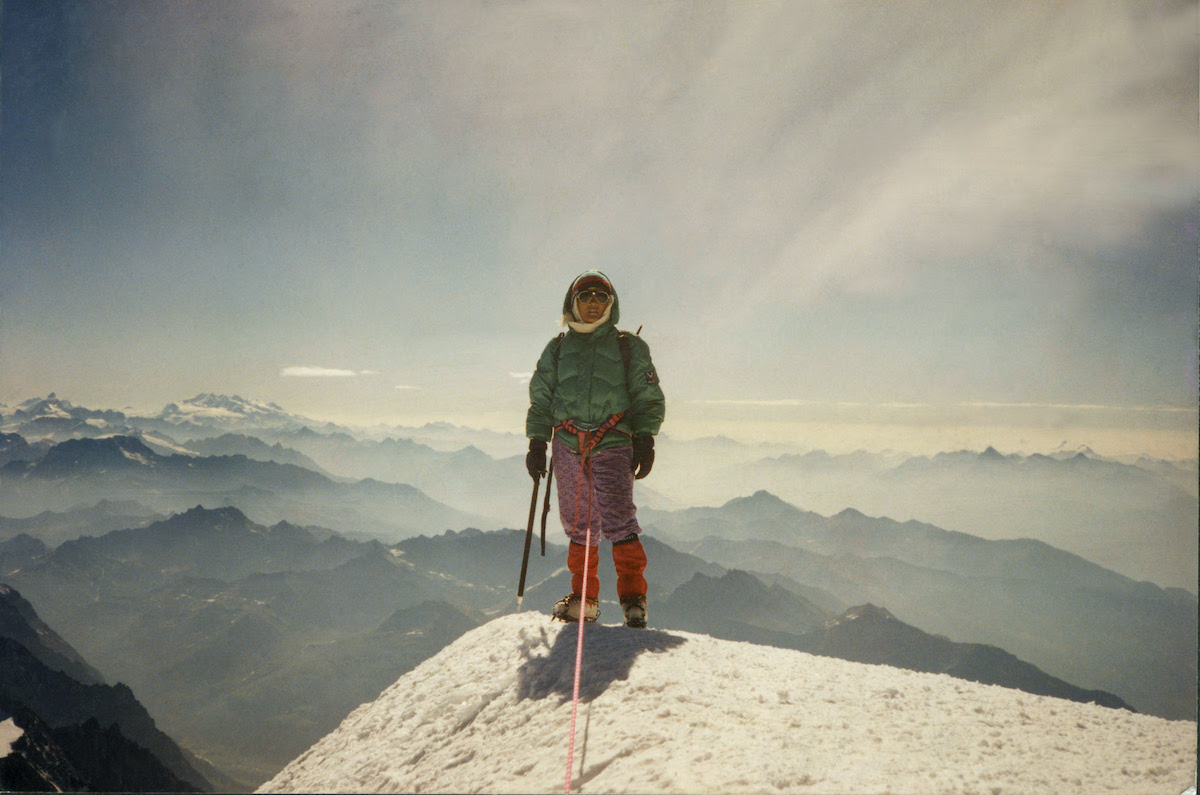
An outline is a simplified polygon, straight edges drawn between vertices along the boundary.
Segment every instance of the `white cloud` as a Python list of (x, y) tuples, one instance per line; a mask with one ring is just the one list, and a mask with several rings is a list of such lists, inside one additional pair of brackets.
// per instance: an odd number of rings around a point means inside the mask
[(396, 390), (408, 391), (409, 390), (418, 390), (421, 388), (417, 386), (399, 384), (395, 386)]
[(286, 377), (344, 378), (355, 377), (361, 375), (374, 375), (377, 371), (358, 371), (345, 369), (310, 366), (289, 366), (282, 368), (280, 375)]
[(508, 375), (523, 384), (528, 384), (532, 378), (533, 372), (510, 372)]

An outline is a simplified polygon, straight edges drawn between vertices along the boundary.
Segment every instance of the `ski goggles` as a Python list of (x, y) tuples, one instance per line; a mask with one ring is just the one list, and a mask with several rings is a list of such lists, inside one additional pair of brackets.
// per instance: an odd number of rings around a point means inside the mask
[(576, 293), (575, 300), (581, 304), (589, 302), (594, 300), (602, 305), (606, 305), (611, 300), (611, 296), (607, 291), (596, 289), (587, 289)]

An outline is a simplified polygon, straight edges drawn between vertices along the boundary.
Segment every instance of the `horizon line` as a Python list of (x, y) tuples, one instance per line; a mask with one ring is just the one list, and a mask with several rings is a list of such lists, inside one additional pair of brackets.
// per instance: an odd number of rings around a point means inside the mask
[(1200, 414), (1200, 407), (1134, 405), (1118, 406), (1120, 405), (1024, 402), (974, 401), (928, 402), (876, 402), (854, 401), (826, 401), (806, 399), (747, 399), (725, 398), (701, 398), (683, 400), (693, 404), (762, 407), (816, 407), (906, 409), (984, 408), (1017, 409), (1045, 409), (1099, 411), (1123, 411), (1147, 413), (1161, 412), (1165, 413)]

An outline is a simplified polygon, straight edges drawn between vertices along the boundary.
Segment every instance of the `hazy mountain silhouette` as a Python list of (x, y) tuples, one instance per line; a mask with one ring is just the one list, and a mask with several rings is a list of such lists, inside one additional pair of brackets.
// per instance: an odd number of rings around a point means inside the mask
[[(0, 710), (9, 714), (20, 728), (30, 733), (25, 743), (13, 748), (19, 759), (5, 762), (0, 774), (18, 783), (46, 763), (53, 763), (43, 771), (50, 785), (78, 786), (81, 779), (89, 789), (135, 791), (180, 791), (213, 789), (213, 783), (197, 768), (208, 767), (185, 752), (159, 728), (126, 685), (108, 686), (82, 656), (44, 623), (19, 593), (7, 586), (0, 586)], [(208, 772), (219, 786), (225, 780), (211, 768)]]
[(71, 438), (95, 436), (117, 432), (128, 428), (128, 417), (122, 412), (110, 410), (95, 410), (73, 405), (70, 401), (60, 398), (53, 392), (45, 398), (35, 398), (20, 403), (9, 413), (0, 418), (0, 430), (8, 434), (18, 434), (26, 438), (43, 439), (58, 441)]
[(21, 645), (34, 657), (51, 670), (61, 671), (82, 684), (102, 684), (104, 680), (101, 674), (93, 668), (67, 643), (50, 627), (43, 622), (29, 603), (15, 589), (0, 583), (0, 637), (8, 638)]
[[(2, 577), (19, 586), (55, 626), (103, 670), (129, 684), (177, 738), (242, 782), (262, 780), (355, 707), (475, 623), (470, 607), (453, 608), (447, 603), (493, 605), (510, 597), (453, 576), (421, 569), (397, 550), (284, 524), (268, 528), (251, 522), (237, 509), (194, 509), (149, 526), (69, 541)], [(0, 559), (14, 542), (0, 543)]]
[(306, 427), (295, 431), (267, 433), (263, 435), (308, 457), (324, 470), (346, 478), (410, 484), (437, 500), (490, 519), (488, 527), (498, 527), (497, 522), (514, 522), (528, 506), (529, 480), (521, 461), (511, 458), (496, 460), (469, 443), (454, 451), (440, 450), (407, 438), (387, 437), (381, 440), (360, 439), (346, 432), (318, 433)]
[(850, 609), (837, 618), (802, 634), (794, 648), (812, 653), (851, 661), (883, 665), (930, 673), (942, 673), (962, 679), (1020, 690), (1034, 694), (1122, 709), (1133, 709), (1119, 697), (1101, 690), (1085, 690), (1048, 675), (1036, 667), (995, 646), (969, 643), (956, 643), (944, 637), (931, 635), (898, 620), (886, 609), (868, 604)]
[[(764, 491), (720, 509), (650, 515), (651, 533), (661, 527), (676, 538), (695, 539), (717, 525), (725, 534), (692, 541), (684, 548), (699, 557), (733, 567), (785, 576), (830, 593), (844, 605), (876, 603), (930, 633), (997, 646), (1067, 681), (1118, 694), (1138, 710), (1171, 718), (1195, 719), (1197, 602), (1190, 593), (1136, 582), (1049, 545), (1031, 540), (991, 541), (918, 523), (868, 517), (850, 509), (828, 518), (788, 509)], [(790, 514), (796, 522), (788, 527), (774, 524)], [(754, 538), (789, 538), (789, 543)], [(761, 506), (761, 520), (752, 507)]]
[(987, 539), (1035, 538), (1132, 578), (1197, 591), (1197, 474), (1195, 462), (1136, 461), (1129, 463), (1105, 460), (1082, 451), (1062, 459), (1047, 455), (1004, 455), (991, 448), (983, 452), (961, 451), (928, 456), (910, 456), (898, 461), (867, 455), (849, 456), (783, 455), (742, 465), (735, 471), (721, 462), (690, 472), (695, 505), (765, 489), (791, 503), (832, 515), (849, 506), (871, 515), (920, 520)]
[[(401, 438), (382, 428), (371, 442), (332, 426), (308, 425), (274, 405), (203, 394), (153, 418), (95, 416), (54, 398), (3, 417), (0, 474), (0, 518), (0, 580), (18, 587), (45, 620), (108, 677), (129, 683), (173, 736), (247, 783), (260, 781), (350, 710), (468, 626), (513, 608), (524, 532), (483, 532), (499, 514), (515, 525), (525, 523), (530, 485), (519, 454), (497, 462), (470, 444), (469, 429), (432, 427), (424, 437)], [(655, 496), (638, 484), (649, 567), (651, 627), (684, 626), (718, 636), (794, 648), (804, 642), (887, 661), (1005, 680), (1018, 687), (1050, 679), (1082, 693), (1104, 690), (1151, 714), (1195, 718), (1195, 595), (1136, 581), (1047, 543), (1025, 539), (990, 540), (923, 522), (875, 518), (862, 512), (874, 500), (900, 506), (946, 495), (951, 502), (968, 500), (953, 484), (994, 489), (977, 497), (984, 506), (1026, 488), (1032, 506), (1051, 507), (1054, 517), (1108, 486), (1104, 500), (1138, 497), (1125, 516), (1149, 516), (1162, 494), (1178, 494), (1179, 468), (1167, 462), (1118, 464), (1081, 451), (1055, 457), (1007, 456), (994, 450), (921, 459), (870, 455), (760, 458), (767, 448), (716, 439), (674, 444), (696, 456), (664, 456)], [(546, 558), (532, 553), (523, 609), (542, 614), (569, 589), (562, 532), (553, 514)], [(855, 478), (864, 502), (825, 517), (760, 489), (782, 472), (781, 481), (827, 497)], [(669, 503), (681, 477), (695, 488), (722, 477), (712, 493), (754, 483), (726, 505), (666, 512), (645, 507)], [(879, 640), (852, 622), (831, 623), (848, 605), (878, 604), (907, 623), (884, 624)], [(488, 509), (491, 521), (440, 506), (400, 475)], [(619, 621), (607, 542), (601, 548), (602, 622)], [(12, 428), (44, 429), (30, 444)], [(130, 431), (111, 435), (121, 421)]]
[[(259, 782), (338, 722), (348, 711), (486, 616), (513, 609), (524, 534), (519, 531), (487, 532), (471, 530), (405, 539), (392, 547), (346, 539), (315, 529), (257, 525), (236, 509), (193, 509), (152, 525), (64, 543), (5, 576), (99, 668), (129, 683), (176, 737), (240, 781)], [(803, 596), (787, 587), (795, 579), (733, 571), (662, 543), (649, 534), (644, 540), (650, 558), (651, 624), (789, 648), (801, 648), (804, 636), (834, 616), (827, 606), (838, 599), (805, 584)], [(526, 609), (546, 616), (553, 601), (570, 589), (563, 545), (551, 542), (543, 559), (535, 540), (526, 593)], [(601, 546), (602, 621), (619, 620), (607, 543)], [(730, 564), (738, 547), (754, 549), (757, 542), (734, 542), (721, 560)], [(1002, 654), (997, 670), (1028, 665)], [(978, 677), (1000, 677), (990, 668)]]
[(790, 648), (800, 634), (832, 617), (831, 613), (779, 585), (767, 585), (748, 572), (734, 569), (716, 577), (698, 573), (675, 589), (663, 600), (651, 603), (655, 626), (698, 632), (730, 640), (738, 640)]
[(24, 533), (51, 546), (86, 535), (99, 535), (116, 530), (138, 527), (163, 519), (164, 515), (131, 500), (118, 502), (102, 499), (91, 506), (79, 506), (62, 512), (44, 511), (34, 516), (23, 518), (0, 517), (0, 540)]
[[(226, 433), (216, 437), (195, 438), (183, 444), (183, 448), (205, 457), (242, 455), (254, 460), (299, 466), (319, 473), (329, 477), (336, 477), (318, 465), (312, 458), (278, 443), (269, 445), (256, 437), (242, 433)], [(397, 482), (409, 482), (401, 480)]]
[(25, 438), (16, 433), (0, 433), (0, 467), (12, 461), (35, 461), (40, 459), (49, 448), (51, 443), (30, 444)]
[(202, 504), (212, 507), (233, 504), (275, 521), (305, 516), (305, 520), (345, 532), (377, 536), (391, 541), (430, 528), (474, 526), (479, 518), (436, 502), (412, 486), (367, 480), (345, 484), (299, 466), (252, 460), (242, 455), (209, 457), (180, 455), (161, 456), (134, 437), (118, 436), (98, 439), (73, 439), (55, 445), (37, 462), (12, 461), (0, 469), (0, 501), (8, 512), (18, 514), (64, 509), (101, 500), (136, 500), (158, 511), (171, 512)]

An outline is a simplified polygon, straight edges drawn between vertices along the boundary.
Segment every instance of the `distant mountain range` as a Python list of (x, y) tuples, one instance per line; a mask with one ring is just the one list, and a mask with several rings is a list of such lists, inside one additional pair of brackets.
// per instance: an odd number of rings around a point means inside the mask
[(310, 420), (292, 415), (273, 403), (262, 403), (237, 396), (228, 396), (203, 393), (185, 401), (167, 404), (159, 414), (151, 416), (130, 415), (117, 410), (95, 410), (77, 406), (51, 392), (46, 398), (35, 398), (22, 402), (0, 419), (0, 430), (15, 432), (28, 437), (47, 437), (57, 440), (100, 433), (125, 433), (135, 428), (150, 430), (168, 428), (184, 431), (194, 428), (238, 430), (250, 427), (298, 427), (317, 424)]
[(176, 512), (198, 504), (213, 507), (235, 504), (275, 521), (301, 517), (345, 533), (392, 540), (430, 529), (491, 525), (489, 519), (457, 510), (433, 500), (414, 487), (365, 479), (349, 484), (296, 465), (253, 460), (243, 455), (219, 456), (159, 455), (139, 440), (125, 435), (99, 438), (71, 439), (54, 445), (37, 461), (15, 460), (0, 467), (0, 503), (7, 512), (28, 515), (50, 510), (63, 511), (103, 500), (137, 502), (161, 513)]
[(894, 615), (931, 633), (1001, 647), (1067, 680), (1118, 693), (1140, 710), (1167, 717), (1195, 719), (1197, 599), (1192, 593), (1134, 581), (1061, 550), (1034, 540), (989, 540), (920, 523), (868, 517), (849, 509), (829, 518), (797, 509), (765, 491), (718, 508), (697, 508), (668, 513), (644, 512), (643, 522), (651, 535), (660, 535), (679, 549), (726, 566), (785, 577), (825, 591), (844, 605), (872, 603), (886, 606)]
[[(219, 395), (199, 395), (147, 418), (83, 409), (52, 395), (5, 411), (0, 427), (0, 580), (20, 592), (31, 607), (0, 628), (37, 661), (78, 682), (124, 681), (166, 733), (222, 769), (203, 777), (248, 787), (269, 777), (353, 709), (472, 626), (514, 609), (523, 531), (530, 489), (518, 439), (437, 424), (400, 437), (381, 427), (375, 435), (309, 422), (272, 405)], [(651, 490), (638, 483), (639, 518), (646, 531), (651, 625), (957, 676), (1180, 719), (1195, 719), (1197, 603), (1194, 588), (1195, 505), (1186, 462), (1111, 462), (1082, 450), (1030, 456), (959, 452), (930, 457), (790, 453), (779, 446), (749, 446), (721, 438), (682, 442), (662, 437)], [(570, 589), (561, 532), (553, 516), (547, 556), (531, 556), (524, 609), (541, 612)], [(28, 734), (66, 751), (65, 727), (34, 714)], [(606, 551), (602, 563), (602, 623), (619, 618)], [(18, 627), (32, 610), (45, 622), (43, 634)], [(1149, 568), (1163, 587), (1128, 575)], [(948, 515), (956, 524), (929, 523), (924, 512)], [(697, 508), (688, 496), (711, 487)]]
[(196, 439), (207, 439), (224, 434), (251, 434), (262, 436), (305, 429), (324, 434), (349, 434), (366, 439), (405, 438), (438, 450), (452, 452), (474, 445), (496, 457), (508, 457), (522, 451), (524, 440), (520, 435), (466, 428), (443, 422), (429, 423), (421, 427), (379, 426), (356, 429), (295, 414), (271, 402), (263, 402), (234, 395), (202, 393), (188, 399), (167, 404), (156, 415), (135, 414), (111, 409), (97, 410), (75, 405), (51, 392), (47, 397), (29, 399), (9, 408), (0, 405), (0, 433), (15, 433), (27, 438), (42, 441), (61, 441), (71, 438), (105, 435), (128, 435), (146, 439), (165, 438), (174, 443)]
[[(21, 584), (28, 597), (99, 669), (129, 684), (171, 734), (216, 763), (244, 788), (269, 776), (357, 706), (479, 621), (472, 603), (492, 605), (509, 597), (449, 576), (424, 572), (405, 559), (403, 551), (323, 533), (323, 537), (284, 523), (270, 528), (254, 524), (236, 509), (195, 509), (149, 526), (74, 540), (23, 561), (19, 571), (5, 571), (0, 580)], [(22, 541), (20, 537), (0, 545), (0, 562), (6, 558), (6, 548)]]
[(1016, 689), (1039, 695), (1101, 705), (1110, 708), (1131, 709), (1121, 698), (1101, 690), (1085, 690), (1048, 675), (1036, 667), (995, 646), (973, 643), (955, 643), (944, 637), (931, 635), (898, 620), (886, 609), (867, 604), (850, 609), (836, 619), (803, 634), (794, 647), (799, 650), (830, 657), (931, 673), (942, 673), (962, 679)]
[[(835, 456), (820, 450), (800, 452), (781, 444), (746, 445), (719, 436), (685, 441), (662, 435), (653, 477), (636, 485), (638, 506), (669, 511), (699, 505), (715, 507), (764, 489), (810, 511), (832, 516), (847, 508), (903, 521), (915, 519), (989, 539), (1035, 538), (1137, 580), (1196, 591), (1200, 558), (1197, 460), (1106, 459), (1085, 448), (1029, 454), (1003, 454), (993, 448), (920, 456), (859, 452)], [(406, 484), (476, 519), (456, 527), (500, 528), (521, 525), (525, 510), (524, 440), (520, 436), (434, 423), (418, 428), (381, 427), (353, 429), (298, 416), (277, 405), (234, 396), (204, 393), (147, 416), (78, 407), (55, 395), (25, 401), (0, 418), (0, 463), (38, 460), (52, 443), (79, 438), (121, 435), (135, 438), (160, 455), (234, 456), (299, 466), (337, 480)], [(276, 518), (337, 527), (327, 516), (281, 515)], [(60, 504), (28, 508), (25, 513), (78, 507)], [(269, 516), (246, 503), (256, 516)]]
[(778, 585), (769, 586), (748, 572), (733, 570), (718, 578), (696, 574), (692, 580), (675, 590), (655, 612), (662, 626), (710, 635), (721, 639), (745, 641), (849, 660), (931, 673), (942, 673), (960, 678), (1063, 699), (1100, 704), (1112, 708), (1133, 709), (1119, 697), (1101, 690), (1085, 690), (1051, 676), (997, 647), (974, 643), (956, 643), (944, 637), (932, 635), (896, 619), (888, 610), (867, 603), (849, 609), (832, 619), (814, 604)]
[[(149, 525), (80, 539), (30, 553), (27, 535), (0, 544), (0, 563), (13, 559), (11, 547), (25, 549), (19, 566), (0, 572), (96, 668), (129, 684), (171, 735), (216, 764), (228, 775), (249, 785), (263, 781), (336, 725), (351, 710), (462, 633), (513, 607), (523, 536), (519, 531), (483, 532), (475, 530), (409, 538), (390, 547), (289, 525), (258, 526), (235, 508), (195, 509)], [(1123, 699), (1110, 693), (1073, 686), (1000, 649), (935, 637), (889, 617), (882, 630), (877, 613), (846, 612), (836, 596), (779, 576), (752, 574), (673, 549), (650, 535), (645, 541), (651, 562), (651, 624), (656, 626), (958, 676), (1064, 698), (1125, 707)], [(563, 545), (551, 543), (544, 558), (533, 550), (525, 603), (541, 614), (569, 588)], [(602, 622), (621, 615), (612, 598), (612, 571), (604, 547)]]
[(745, 452), (705, 458), (693, 455), (691, 443), (662, 442), (654, 473), (654, 487), (682, 505), (717, 505), (764, 489), (791, 503), (828, 516), (849, 508), (902, 521), (915, 519), (989, 539), (1036, 538), (1130, 577), (1196, 591), (1200, 554), (1197, 503), (1198, 478), (1196, 460), (1172, 462), (1143, 458), (1128, 462), (1109, 460), (1081, 450), (1064, 456), (1001, 454), (992, 447), (982, 451), (955, 451), (932, 456), (895, 457), (863, 453), (835, 456), (820, 451), (744, 459)]
[(166, 518), (166, 515), (152, 510), (135, 501), (116, 502), (103, 499), (92, 505), (81, 505), (66, 511), (58, 512), (46, 510), (33, 516), (22, 518), (0, 517), (0, 540), (23, 534), (52, 546), (86, 535), (98, 535), (115, 530), (137, 527)]

